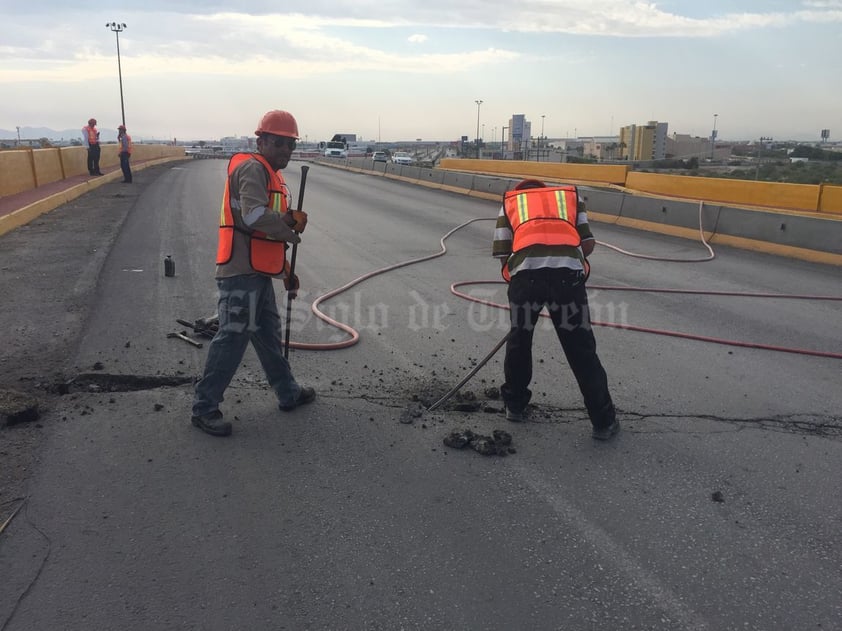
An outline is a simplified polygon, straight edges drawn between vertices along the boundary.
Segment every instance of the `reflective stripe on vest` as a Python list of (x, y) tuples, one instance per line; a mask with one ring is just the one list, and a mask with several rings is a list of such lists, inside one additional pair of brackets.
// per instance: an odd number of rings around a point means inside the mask
[(576, 227), (578, 195), (575, 186), (561, 186), (509, 191), (504, 196), (504, 208), (513, 232), (512, 252), (517, 252), (532, 245), (562, 245), (578, 247), (582, 241)]
[(258, 154), (238, 153), (229, 160), (228, 171), (221, 208), (219, 230), (219, 237), (216, 264), (221, 265), (229, 262), (233, 254), (234, 232), (239, 231), (248, 236), (250, 266), (254, 271), (271, 275), (278, 275), (287, 270), (285, 255), (286, 246), (285, 242), (273, 239), (260, 231), (246, 229), (236, 225), (231, 206), (231, 191), (230, 187), (231, 175), (238, 166), (249, 159), (256, 159), (263, 165), (269, 175), (267, 190), (268, 199), (267, 208), (282, 215), (287, 212), (286, 186), (281, 175), (275, 171), (264, 157)]

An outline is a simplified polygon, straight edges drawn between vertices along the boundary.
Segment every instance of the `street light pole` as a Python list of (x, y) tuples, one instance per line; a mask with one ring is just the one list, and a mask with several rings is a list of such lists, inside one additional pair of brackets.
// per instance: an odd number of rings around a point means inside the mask
[(715, 142), (717, 134), (716, 130), (716, 126), (718, 114), (714, 114), (713, 128), (711, 136), (711, 156), (710, 154), (711, 162), (714, 158)]
[(761, 135), (760, 140), (756, 154), (756, 165), (755, 180), (759, 179), (760, 158), (760, 154), (762, 147), (763, 143), (766, 141), (771, 142), (773, 139), (770, 137), (762, 137)]
[(482, 100), (474, 100), (477, 105), (477, 128), (476, 132), (477, 144), (477, 159), (481, 158), (480, 157), (480, 143), (479, 139), (480, 133), (479, 128), (480, 130), (480, 107), (483, 102)]
[(122, 119), (123, 126), (125, 127), (125, 113), (123, 97), (123, 92), (120, 53), (119, 42), (119, 33), (123, 31), (127, 26), (125, 23), (109, 22), (111, 23), (106, 23), (106, 27), (115, 32), (117, 48), (118, 71)]

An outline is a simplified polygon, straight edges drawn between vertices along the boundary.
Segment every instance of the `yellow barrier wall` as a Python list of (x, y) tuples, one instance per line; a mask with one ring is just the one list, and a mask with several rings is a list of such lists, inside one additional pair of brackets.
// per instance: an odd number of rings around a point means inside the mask
[(37, 185), (42, 185), (64, 179), (59, 156), (59, 149), (45, 149), (33, 151), (33, 157), (37, 179)]
[(818, 212), (819, 187), (814, 185), (761, 182), (687, 176), (668, 175), (637, 172), (629, 172), (626, 181), (626, 187), (632, 190), (667, 196), (751, 206), (756, 206), (813, 212)]
[[(9, 150), (0, 151), (0, 197), (16, 194), (49, 183), (74, 176), (87, 174), (87, 150), (80, 146), (58, 148)], [(184, 156), (184, 148), (169, 145), (151, 144), (137, 144), (133, 146), (132, 161)], [(119, 166), (118, 144), (107, 144), (102, 146), (100, 163), (101, 169)]]
[(31, 162), (32, 158), (30, 150), (15, 150), (13, 151), (0, 151), (0, 196), (12, 195), (35, 187), (34, 175)]
[(820, 193), (819, 211), (825, 213), (842, 214), (842, 187), (838, 186), (834, 186), (822, 185)]
[(497, 160), (449, 159), (443, 159), (440, 163), (440, 168), (444, 169), (485, 173), (489, 174), (510, 175), (517, 177), (531, 177), (556, 181), (584, 181), (623, 185), (630, 167), (623, 165), (597, 165)]

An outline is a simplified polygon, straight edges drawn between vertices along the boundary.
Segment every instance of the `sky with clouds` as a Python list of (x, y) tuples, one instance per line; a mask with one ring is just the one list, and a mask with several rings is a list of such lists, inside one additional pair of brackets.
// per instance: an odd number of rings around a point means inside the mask
[(669, 122), (669, 131), (709, 137), (715, 119), (720, 141), (760, 138), (818, 140), (821, 129), (830, 128), (832, 140), (842, 137), (842, 0), (423, 0), (295, 0), (279, 1), (162, 0), (128, 1), (96, 0), (0, 0), (0, 130), (24, 126), (79, 129), (93, 115), (102, 127), (115, 128), (121, 119), (115, 34), (105, 24), (114, 21), (128, 25), (119, 38), (127, 128), (137, 137), (208, 139), (251, 134), (262, 113), (270, 109), (286, 109), (296, 116), (302, 138), (321, 141), (340, 131), (369, 140), (452, 140), (476, 134), (478, 113), (481, 136), (497, 141), (512, 114), (525, 114), (534, 132), (552, 138), (617, 134), (620, 126), (656, 120)]

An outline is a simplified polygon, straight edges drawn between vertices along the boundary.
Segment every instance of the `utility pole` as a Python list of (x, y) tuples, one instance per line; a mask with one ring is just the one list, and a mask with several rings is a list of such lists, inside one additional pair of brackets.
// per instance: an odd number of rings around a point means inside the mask
[(476, 156), (478, 160), (480, 157), (480, 107), (483, 102), (482, 100), (474, 100), (477, 105), (477, 113), (476, 146)]
[(125, 127), (125, 113), (123, 95), (121, 66), (119, 40), (119, 33), (123, 31), (127, 26), (125, 23), (109, 22), (111, 23), (106, 23), (106, 27), (115, 32), (117, 47), (118, 73), (119, 80), (122, 121), (123, 126)]
[(756, 169), (755, 180), (759, 180), (760, 156), (760, 152), (764, 141), (772, 142), (770, 141), (774, 140), (770, 137), (762, 137), (761, 135), (756, 156), (756, 162), (757, 160)]
[(713, 129), (711, 135), (711, 147), (710, 158), (712, 162), (714, 158), (715, 143), (717, 135), (716, 126), (718, 114), (714, 114)]

